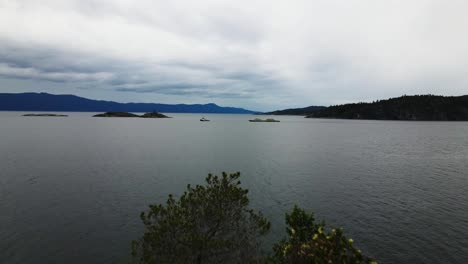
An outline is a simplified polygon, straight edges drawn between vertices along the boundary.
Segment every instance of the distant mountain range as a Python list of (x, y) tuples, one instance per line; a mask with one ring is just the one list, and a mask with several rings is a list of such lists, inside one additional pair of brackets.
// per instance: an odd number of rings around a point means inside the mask
[(325, 109), (327, 107), (323, 106), (308, 106), (310, 107), (298, 108), (294, 108), (282, 110), (278, 110), (271, 112), (264, 113), (262, 114), (269, 115), (301, 115), (306, 116), (316, 111)]
[(413, 96), (405, 96), (376, 101), (371, 103), (356, 103), (324, 107), (311, 106), (311, 107), (281, 110), (272, 112), (265, 114), (284, 115), (306, 115), (307, 118), (326, 118), (349, 119), (393, 120), (410, 120), (433, 121), (468, 121), (468, 96), (447, 96), (425, 95), (415, 95)]
[(45, 93), (0, 93), (0, 111), (50, 111), (73, 112), (154, 112), (152, 111), (167, 113), (218, 113), (241, 114), (251, 114), (256, 112), (241, 108), (227, 107), (222, 107), (212, 103), (208, 104), (170, 104), (148, 103), (122, 103), (107, 101), (94, 100), (72, 95), (56, 95)]

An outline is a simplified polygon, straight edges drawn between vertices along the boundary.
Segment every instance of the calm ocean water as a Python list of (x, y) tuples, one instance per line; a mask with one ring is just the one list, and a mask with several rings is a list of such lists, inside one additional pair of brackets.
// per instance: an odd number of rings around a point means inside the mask
[(250, 115), (204, 115), (212, 122), (199, 122), (200, 114), (169, 114), (173, 119), (92, 118), (92, 113), (69, 113), (70, 117), (23, 117), (17, 112), (0, 112), (0, 263), (125, 263), (129, 261), (130, 241), (143, 233), (139, 213), (151, 203), (164, 202), (169, 193), (180, 194), (188, 184), (202, 183), (208, 173), (241, 171), (243, 186), (249, 189), (252, 207), (262, 210), (272, 221), (271, 241), (284, 236), (284, 213), (295, 204), (315, 212), (317, 218), (326, 220), (329, 226), (342, 226), (363, 252), (374, 257), (381, 263), (468, 263), (468, 122), (408, 122), (305, 119), (301, 117), (276, 117), (281, 123), (249, 123)]

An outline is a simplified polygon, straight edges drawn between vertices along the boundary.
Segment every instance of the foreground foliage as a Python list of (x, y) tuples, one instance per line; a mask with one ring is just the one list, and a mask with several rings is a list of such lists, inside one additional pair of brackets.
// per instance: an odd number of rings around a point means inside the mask
[(165, 205), (150, 205), (150, 211), (141, 213), (141, 218), (147, 230), (141, 239), (132, 243), (132, 254), (137, 261), (143, 263), (234, 263), (245, 262), (250, 263), (258, 261), (259, 239), (262, 235), (266, 234), (270, 227), (270, 222), (259, 213), (248, 208), (249, 201), (247, 195), (248, 191), (240, 187), (239, 173), (229, 174), (223, 173), (221, 177), (210, 175), (206, 178), (206, 186), (198, 185), (192, 188), (189, 184), (187, 189), (181, 197), (177, 199), (170, 195)]
[(342, 229), (333, 229), (327, 233), (324, 229), (325, 223), (316, 223), (313, 214), (308, 214), (303, 210), (295, 206), (291, 213), (286, 215), (287, 232), (288, 238), (283, 240), (274, 246), (274, 255), (271, 260), (273, 263), (376, 263), (375, 261), (362, 255), (360, 250), (357, 250), (353, 245), (353, 240), (345, 237)]
[(181, 197), (177, 199), (170, 195), (165, 205), (150, 205), (149, 212), (142, 212), (140, 216), (146, 228), (144, 235), (137, 241), (132, 241), (132, 254), (136, 262), (143, 263), (282, 263), (377, 263), (364, 255), (353, 246), (353, 240), (345, 237), (342, 229), (333, 229), (325, 232), (325, 222), (316, 222), (313, 213), (308, 213), (295, 206), (290, 214), (286, 214), (287, 234), (286, 238), (274, 245), (272, 256), (266, 257), (260, 254), (260, 238), (270, 230), (270, 222), (260, 213), (248, 208), (249, 201), (247, 195), (248, 191), (240, 187), (239, 173), (229, 174), (223, 173), (221, 177), (208, 175), (205, 186), (199, 185), (192, 187), (188, 184), (187, 189)]

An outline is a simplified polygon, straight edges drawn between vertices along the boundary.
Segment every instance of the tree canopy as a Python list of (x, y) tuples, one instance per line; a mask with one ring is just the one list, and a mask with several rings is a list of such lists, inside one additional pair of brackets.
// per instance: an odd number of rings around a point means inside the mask
[(132, 242), (132, 253), (134, 261), (138, 263), (279, 263), (283, 264), (296, 263), (376, 263), (374, 260), (365, 256), (353, 246), (353, 240), (345, 237), (341, 228), (325, 231), (325, 222), (316, 222), (313, 214), (305, 211), (295, 206), (291, 213), (286, 213), (287, 237), (274, 245), (272, 255), (268, 256), (261, 254), (261, 245), (262, 237), (270, 230), (270, 223), (261, 213), (249, 208), (248, 190), (241, 188), (239, 178), (241, 173), (227, 174), (223, 172), (221, 177), (209, 174), (206, 180), (206, 185), (187, 186), (186, 190), (178, 199), (170, 194), (165, 204), (150, 205), (148, 212), (142, 212), (140, 216), (145, 228), (145, 232), (141, 238)]
[(275, 245), (273, 249), (274, 254), (270, 262), (277, 263), (296, 263), (300, 264), (313, 263), (377, 263), (372, 259), (362, 255), (361, 251), (355, 248), (353, 244), (354, 240), (346, 238), (341, 228), (333, 229), (329, 231), (325, 231), (325, 222), (316, 223), (313, 213), (308, 213), (301, 209), (295, 206), (290, 214), (286, 214), (287, 233), (288, 237)]
[(249, 208), (248, 190), (241, 188), (239, 179), (240, 173), (229, 174), (223, 173), (221, 177), (210, 175), (206, 178), (206, 186), (198, 185), (194, 187), (188, 185), (186, 190), (178, 200), (170, 195), (165, 205), (150, 205), (149, 212), (141, 212), (141, 218), (146, 228), (144, 235), (141, 239), (132, 243), (132, 254), (138, 262), (145, 263), (234, 263), (245, 262), (249, 263), (256, 262), (259, 255), (259, 238), (268, 232), (271, 223), (260, 213)]
[(371, 103), (356, 103), (332, 106), (312, 112), (306, 117), (311, 118), (330, 118), (353, 119), (397, 120), (424, 120), (429, 121), (433, 120), (446, 121), (468, 121), (468, 96), (460, 96), (456, 97), (452, 96), (418, 95), (413, 96), (404, 96), (385, 100), (375, 101)]

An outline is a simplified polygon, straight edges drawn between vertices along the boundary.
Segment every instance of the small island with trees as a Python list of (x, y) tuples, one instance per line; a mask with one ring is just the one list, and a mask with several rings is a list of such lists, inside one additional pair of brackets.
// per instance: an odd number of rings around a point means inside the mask
[(125, 117), (130, 118), (128, 117), (141, 118), (170, 118), (170, 117), (160, 113), (156, 112), (151, 112), (140, 115), (135, 114), (126, 112), (108, 112), (101, 114), (97, 114), (92, 117)]
[(37, 113), (39, 114), (25, 114), (22, 116), (31, 117), (68, 117), (68, 115), (60, 114), (41, 113)]
[(279, 120), (271, 119), (262, 119), (256, 118), (248, 121), (251, 122), (280, 122)]

